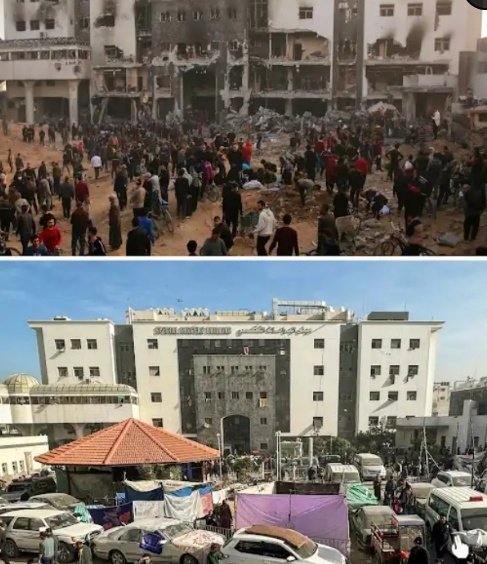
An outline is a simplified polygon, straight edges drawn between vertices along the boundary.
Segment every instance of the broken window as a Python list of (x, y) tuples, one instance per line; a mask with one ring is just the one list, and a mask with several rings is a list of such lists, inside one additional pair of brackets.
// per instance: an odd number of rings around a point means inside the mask
[(186, 12), (184, 11), (178, 11), (177, 16), (177, 21), (182, 22), (186, 21)]
[(408, 4), (408, 16), (422, 16), (423, 14), (423, 4), (421, 3), (410, 3), (412, 4)]
[(219, 20), (221, 16), (221, 14), (219, 8), (214, 8), (210, 9), (210, 19), (213, 20)]
[(90, 27), (90, 19), (87, 17), (83, 17), (79, 19), (79, 28), (82, 30), (88, 30)]
[(447, 16), (452, 14), (452, 3), (451, 1), (443, 0), (438, 0), (436, 4), (436, 14), (439, 16)]
[(227, 13), (229, 19), (233, 20), (237, 20), (238, 18), (238, 9), (235, 7), (229, 7)]
[(172, 18), (171, 17), (171, 13), (168, 11), (164, 12), (163, 11), (160, 15), (160, 22), (163, 23), (170, 22)]
[(45, 29), (47, 30), (51, 30), (55, 29), (55, 20), (53, 19), (46, 19), (45, 22)]
[(113, 13), (107, 12), (102, 16), (100, 17), (95, 21), (95, 26), (100, 27), (114, 27), (115, 25), (115, 16)]
[(313, 7), (301, 7), (299, 10), (299, 19), (303, 20), (306, 19), (313, 19)]
[(198, 21), (200, 21), (203, 17), (203, 12), (200, 10), (197, 10), (193, 11), (193, 20)]
[(450, 38), (436, 38), (435, 41), (434, 48), (435, 52), (442, 52), (449, 51), (450, 49)]
[(392, 4), (384, 4), (380, 5), (380, 16), (383, 17), (393, 17), (394, 15), (394, 5)]
[(16, 31), (21, 32), (26, 31), (26, 22), (22, 20), (18, 20), (20, 21), (16, 21)]
[(251, 10), (250, 15), (250, 23), (252, 28), (256, 29), (266, 28), (268, 25), (268, 0), (252, 0)]
[(108, 59), (116, 59), (121, 57), (122, 53), (122, 51), (117, 47), (113, 45), (106, 45), (105, 44), (104, 49), (105, 54)]
[(39, 20), (31, 20), (30, 23), (30, 30), (34, 31), (38, 31), (40, 28), (40, 24)]

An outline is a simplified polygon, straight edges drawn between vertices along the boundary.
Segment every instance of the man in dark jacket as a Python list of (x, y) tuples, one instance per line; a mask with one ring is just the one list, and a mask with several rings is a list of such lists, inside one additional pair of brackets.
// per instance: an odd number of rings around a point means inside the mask
[(485, 208), (485, 193), (483, 189), (474, 188), (467, 185), (463, 187), (464, 197), (464, 212), (465, 216), (464, 223), (464, 241), (474, 241), (478, 235), (481, 215)]
[(123, 167), (118, 169), (115, 179), (114, 186), (114, 191), (118, 197), (120, 209), (122, 211), (126, 208), (127, 204), (127, 192), (128, 180), (127, 169)]
[(6, 533), (4, 524), (2, 520), (0, 520), (0, 559), (6, 564), (10, 564), (10, 561), (7, 555), (5, 550), (6, 540)]
[(225, 193), (222, 203), (223, 212), (223, 216), (229, 228), (231, 229), (233, 238), (237, 235), (239, 223), (239, 219), (243, 212), (242, 200), (241, 195), (238, 191), (238, 185), (235, 183), (231, 183), (229, 191)]
[(431, 537), (435, 548), (437, 560), (441, 560), (447, 551), (452, 531), (450, 524), (448, 523), (444, 514), (441, 514), (439, 519), (434, 525), (432, 529), (432, 533)]
[(75, 190), (74, 186), (69, 177), (65, 177), (64, 182), (60, 185), (58, 189), (60, 198), (62, 202), (63, 214), (64, 219), (69, 219), (71, 212), (72, 201), (73, 201), (75, 194)]
[(411, 548), (407, 564), (429, 564), (429, 556), (427, 551), (423, 545), (423, 541), (421, 537), (417, 537), (414, 541), (414, 546)]
[(35, 222), (31, 213), (27, 205), (22, 205), (21, 209), (21, 213), (17, 220), (17, 228), (16, 232), (20, 239), (22, 246), (23, 255), (25, 254), (32, 236), (34, 235), (36, 229)]
[(83, 207), (82, 202), (76, 202), (76, 208), (71, 217), (72, 233), (71, 246), (72, 256), (76, 256), (78, 247), (79, 247), (79, 256), (84, 256), (86, 244), (86, 236), (88, 228), (91, 224), (88, 212)]
[(277, 248), (277, 256), (299, 256), (298, 235), (295, 229), (290, 226), (292, 219), (291, 215), (285, 214), (283, 218), (283, 223), (284, 225), (276, 230), (273, 240), (269, 249), (269, 253), (270, 255), (276, 246)]
[(175, 182), (175, 192), (177, 204), (177, 213), (180, 218), (183, 219), (187, 216), (187, 207), (189, 191), (190, 186), (188, 178), (185, 177), (184, 170), (180, 169), (178, 173), (178, 177)]
[(126, 256), (151, 256), (151, 242), (147, 231), (139, 225), (139, 218), (132, 218), (132, 230), (128, 232), (126, 244)]

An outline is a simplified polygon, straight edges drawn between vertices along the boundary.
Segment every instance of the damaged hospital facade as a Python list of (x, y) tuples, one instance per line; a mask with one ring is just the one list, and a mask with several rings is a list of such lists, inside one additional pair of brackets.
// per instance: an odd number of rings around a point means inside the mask
[(7, 83), (9, 116), (30, 122), (61, 114), (72, 123), (91, 116), (97, 121), (109, 116), (137, 120), (141, 115), (162, 118), (170, 111), (182, 115), (189, 111), (203, 119), (214, 119), (230, 109), (248, 115), (262, 106), (288, 114), (301, 114), (306, 111), (322, 116), (328, 108), (347, 109), (366, 107), (380, 100), (392, 102), (411, 119), (446, 105), (483, 81), (478, 81), (477, 44), (482, 32), (479, 12), (462, 0), (212, 0), (208, 3), (189, 0), (40, 0), (31, 2), (4, 2), (6, 38), (0, 45), (0, 75)]

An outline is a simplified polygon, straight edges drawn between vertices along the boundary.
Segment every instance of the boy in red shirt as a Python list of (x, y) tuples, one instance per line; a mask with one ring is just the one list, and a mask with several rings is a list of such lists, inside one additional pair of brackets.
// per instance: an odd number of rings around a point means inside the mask
[(54, 255), (58, 253), (61, 243), (61, 232), (56, 225), (55, 219), (50, 219), (47, 223), (46, 228), (40, 233), (39, 238), (40, 242), (45, 246), (49, 254)]

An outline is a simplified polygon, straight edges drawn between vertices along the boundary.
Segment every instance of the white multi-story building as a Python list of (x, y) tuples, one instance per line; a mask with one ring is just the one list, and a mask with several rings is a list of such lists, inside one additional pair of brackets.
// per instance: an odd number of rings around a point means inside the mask
[(216, 445), (217, 434), (223, 434), (227, 447), (238, 450), (272, 451), (274, 434), (280, 430), (285, 438), (313, 436), (350, 436), (378, 425), (395, 426), (395, 418), (412, 415), (431, 416), (437, 335), (442, 323), (410, 321), (407, 313), (373, 313), (360, 322), (346, 309), (335, 310), (321, 302), (284, 302), (274, 299), (272, 312), (225, 311), (212, 313), (205, 309), (187, 310), (179, 313), (171, 309), (129, 310), (126, 324), (118, 325), (106, 320), (78, 322), (62, 317), (47, 321), (30, 321), (37, 334), (43, 386), (128, 386), (137, 391), (141, 420)]

